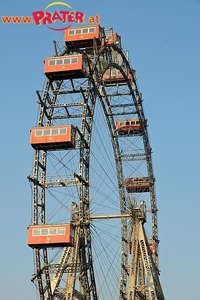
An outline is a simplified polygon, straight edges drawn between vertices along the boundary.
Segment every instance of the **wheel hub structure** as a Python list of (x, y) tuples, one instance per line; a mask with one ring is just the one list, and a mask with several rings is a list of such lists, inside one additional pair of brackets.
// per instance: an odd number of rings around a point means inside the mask
[(33, 170), (28, 177), (32, 191), (32, 217), (31, 224), (28, 228), (28, 245), (34, 250), (35, 270), (31, 280), (37, 287), (40, 300), (103, 299), (155, 299), (164, 300), (164, 295), (159, 281), (158, 258), (158, 237), (157, 212), (150, 144), (148, 139), (147, 124), (142, 105), (142, 96), (138, 89), (135, 70), (130, 66), (128, 54), (123, 52), (120, 36), (113, 32), (112, 28), (106, 29), (98, 25), (72, 28), (65, 31), (65, 47), (59, 52), (55, 43), (55, 57), (45, 59), (45, 74), (47, 79), (44, 91), (37, 91), (39, 106), (37, 126), (31, 129), (31, 144), (34, 149), (34, 159)]

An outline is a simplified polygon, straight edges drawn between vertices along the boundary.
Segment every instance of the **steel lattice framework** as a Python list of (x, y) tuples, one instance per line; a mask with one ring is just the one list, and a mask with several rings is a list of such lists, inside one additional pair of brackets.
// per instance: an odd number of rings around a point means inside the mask
[[(158, 277), (158, 236), (157, 213), (150, 143), (148, 137), (147, 124), (142, 105), (142, 97), (137, 85), (135, 71), (130, 65), (127, 56), (118, 44), (105, 44), (98, 48), (94, 38), (93, 47), (86, 49), (78, 49), (76, 53), (81, 53), (87, 61), (88, 77), (83, 79), (47, 80), (43, 91), (37, 91), (39, 106), (39, 113), (37, 127), (64, 124), (72, 124), (76, 129), (76, 148), (72, 150), (59, 151), (35, 150), (33, 171), (28, 178), (32, 186), (33, 209), (32, 225), (47, 224), (72, 223), (75, 227), (75, 246), (62, 248), (34, 248), (35, 266), (35, 273), (32, 278), (38, 289), (40, 300), (97, 299), (155, 299), (164, 300)], [(151, 177), (150, 193), (128, 193), (125, 187), (125, 177)], [(130, 134), (119, 135), (116, 129), (116, 121), (120, 119), (129, 119), (138, 117), (142, 129), (140, 134)], [(118, 69), (123, 77), (123, 84), (106, 84), (103, 79), (105, 72), (112, 69)], [(56, 56), (67, 56), (74, 53), (66, 48), (59, 54), (55, 45)], [(150, 236), (155, 242), (155, 248), (152, 254), (147, 241)], [(127, 74), (131, 74), (131, 81)]]

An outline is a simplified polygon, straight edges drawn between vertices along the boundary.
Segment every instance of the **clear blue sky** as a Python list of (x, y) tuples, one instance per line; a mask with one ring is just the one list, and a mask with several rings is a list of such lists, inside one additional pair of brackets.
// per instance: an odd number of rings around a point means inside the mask
[[(153, 153), (153, 158), (159, 216), (160, 256), (161, 281), (166, 299), (186, 300), (191, 299), (199, 299), (199, 230), (200, 225), (199, 212), (200, 207), (198, 190), (199, 182), (200, 157), (198, 153), (200, 148), (199, 132), (200, 128), (199, 118), (200, 108), (199, 94), (200, 74), (200, 0), (161, 0), (87, 1), (76, 0), (67, 2), (77, 11), (83, 11), (88, 16), (99, 14), (102, 27), (113, 27), (122, 37), (123, 49), (129, 49), (132, 67), (137, 70), (138, 83), (144, 99), (145, 112), (149, 125), (149, 135)], [(26, 245), (26, 230), (31, 218), (31, 192), (26, 176), (30, 174), (33, 163), (33, 152), (29, 144), (29, 129), (36, 124), (38, 107), (35, 90), (43, 88), (45, 78), (43, 74), (43, 59), (53, 54), (53, 40), (62, 40), (62, 33), (52, 31), (44, 26), (28, 25), (4, 25), (0, 20), (1, 90), (0, 104), (1, 108), (1, 148), (0, 153), (1, 179), (0, 183), (1, 191), (0, 228), (1, 238), (0, 257), (1, 267), (0, 278), (2, 299), (37, 300), (34, 285), (29, 281), (33, 270), (33, 259), (32, 252)], [(0, 15), (31, 15), (32, 11), (42, 10), (52, 1), (11, 1), (0, 0)]]

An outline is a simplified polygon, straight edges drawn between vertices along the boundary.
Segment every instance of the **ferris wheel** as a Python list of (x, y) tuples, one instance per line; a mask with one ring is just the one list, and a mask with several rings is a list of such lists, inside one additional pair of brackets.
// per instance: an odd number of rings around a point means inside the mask
[(164, 299), (158, 276), (158, 236), (157, 211), (151, 153), (147, 129), (147, 124), (142, 105), (142, 96), (138, 89), (135, 70), (130, 66), (128, 54), (123, 51), (120, 37), (112, 28), (106, 29), (97, 25), (66, 29), (64, 36), (64, 48), (59, 53), (55, 43), (55, 56), (45, 58), (44, 71), (47, 81), (43, 91), (37, 91), (39, 110), (37, 125), (31, 129), (31, 144), (34, 149), (34, 161), (32, 173), (28, 176), (32, 190), (32, 220), (28, 230), (28, 244), (34, 251), (35, 268), (32, 280), (37, 287), (40, 300), (101, 299)]

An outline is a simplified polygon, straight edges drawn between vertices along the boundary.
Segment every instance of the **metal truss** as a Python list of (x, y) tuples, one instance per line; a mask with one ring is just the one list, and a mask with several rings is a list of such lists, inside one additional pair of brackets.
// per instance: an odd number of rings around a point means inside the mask
[[(89, 77), (83, 79), (57, 80), (47, 80), (44, 90), (37, 93), (39, 108), (37, 126), (46, 126), (64, 124), (72, 124), (76, 129), (76, 149), (61, 151), (35, 150), (33, 171), (28, 177), (32, 187), (33, 209), (32, 225), (65, 222), (73, 224), (75, 228), (75, 246), (60, 249), (40, 248), (34, 249), (35, 261), (35, 270), (32, 279), (38, 289), (40, 300), (51, 300), (58, 299), (63, 300), (82, 299), (86, 300), (109, 299), (129, 299), (164, 300), (158, 277), (158, 235), (157, 212), (151, 151), (147, 128), (147, 121), (144, 115), (142, 96), (138, 88), (134, 71), (131, 66), (126, 55), (118, 44), (106, 44), (99, 49), (94, 41), (93, 49), (79, 50), (87, 61)], [(146, 176), (152, 179), (149, 193), (131, 194), (127, 193), (124, 182), (126, 177)], [(120, 136), (116, 128), (116, 121), (120, 119), (139, 118), (143, 130), (140, 135), (126, 135)], [(124, 79), (122, 84), (106, 84), (103, 79), (105, 71), (114, 68), (120, 71)], [(154, 253), (150, 253), (144, 226), (144, 217), (140, 208), (141, 201), (146, 201), (146, 209), (143, 214), (147, 215), (146, 219), (147, 229), (155, 243)], [(55, 54), (62, 56), (74, 53), (65, 48), (60, 54)], [(125, 69), (132, 75), (130, 80)], [(132, 253), (128, 250), (132, 244)], [(101, 119), (98, 124), (99, 115)], [(105, 177), (110, 173), (110, 177)]]

